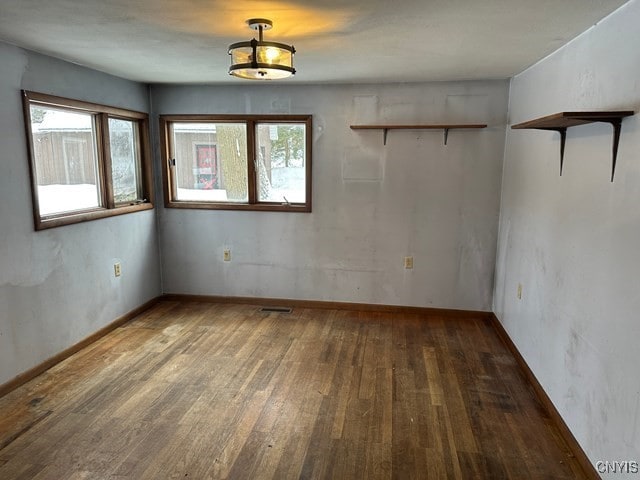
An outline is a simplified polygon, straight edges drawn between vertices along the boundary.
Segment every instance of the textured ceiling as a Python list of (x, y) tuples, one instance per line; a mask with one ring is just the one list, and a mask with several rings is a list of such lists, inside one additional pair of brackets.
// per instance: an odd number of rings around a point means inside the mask
[(229, 77), (227, 47), (230, 43), (251, 39), (255, 33), (244, 24), (247, 18), (262, 17), (273, 19), (274, 27), (265, 33), (265, 39), (293, 44), (297, 51), (295, 62), (298, 75), (282, 82), (402, 82), (509, 78), (555, 50), (622, 5), (626, 0), (320, 0), (313, 1), (221, 0), (0, 0), (0, 40), (129, 79), (152, 83), (245, 83), (250, 81)]

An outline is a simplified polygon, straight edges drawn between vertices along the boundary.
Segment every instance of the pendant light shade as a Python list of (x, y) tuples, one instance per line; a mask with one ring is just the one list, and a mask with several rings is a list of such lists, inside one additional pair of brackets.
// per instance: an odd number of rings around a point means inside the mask
[(267, 19), (251, 19), (246, 21), (250, 28), (259, 32), (259, 40), (253, 39), (249, 41), (235, 43), (229, 46), (228, 52), (231, 58), (230, 74), (237, 77), (249, 79), (260, 79), (269, 80), (286, 78), (296, 73), (293, 67), (293, 57), (295, 53), (295, 48), (286, 44), (274, 42), (263, 41), (263, 31), (272, 28), (272, 22)]

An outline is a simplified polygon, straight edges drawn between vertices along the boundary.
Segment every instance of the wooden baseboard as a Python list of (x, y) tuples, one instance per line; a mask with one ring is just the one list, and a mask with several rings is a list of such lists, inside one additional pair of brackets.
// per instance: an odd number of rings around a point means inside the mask
[(502, 341), (514, 357), (527, 381), (532, 387), (537, 397), (558, 429), (561, 436), (569, 449), (580, 465), (586, 478), (596, 480), (600, 480), (601, 478), (597, 471), (562, 418), (560, 414), (530, 368), (505, 329), (494, 313), (490, 314), (490, 321), (498, 335)]
[(421, 307), (396, 305), (373, 304), (309, 300), (231, 296), (199, 295), (176, 294), (164, 294), (161, 298), (168, 301), (239, 304), (258, 305), (272, 307), (276, 306), (281, 307), (327, 309), (391, 313), (429, 315), (445, 317), (483, 319), (489, 320), (493, 314), (492, 312)]
[(17, 376), (8, 382), (0, 385), (0, 398), (24, 384), (92, 343), (119, 327), (153, 306), (162, 298), (157, 297), (151, 300), (119, 317), (109, 324), (91, 335), (61, 352), (46, 360), (42, 363)]

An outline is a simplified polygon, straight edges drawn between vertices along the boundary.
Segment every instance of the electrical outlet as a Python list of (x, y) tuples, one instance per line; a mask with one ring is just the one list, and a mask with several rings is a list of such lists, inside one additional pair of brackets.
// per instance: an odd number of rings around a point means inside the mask
[(413, 269), (413, 257), (411, 256), (406, 256), (408, 257), (404, 257), (404, 268), (407, 269)]
[(522, 284), (519, 283), (518, 285), (517, 292), (517, 297), (520, 301), (522, 298), (522, 294), (523, 288)]
[(227, 262), (231, 261), (231, 254), (230, 249), (224, 249), (223, 254), (223, 261)]
[(120, 277), (121, 275), (121, 266), (120, 262), (116, 262), (115, 264), (114, 262), (114, 276), (116, 277)]

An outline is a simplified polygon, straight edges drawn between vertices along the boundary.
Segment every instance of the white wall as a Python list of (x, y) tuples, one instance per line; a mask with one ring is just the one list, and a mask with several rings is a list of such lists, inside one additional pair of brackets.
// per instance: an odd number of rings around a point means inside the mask
[[(0, 43), (0, 185), (0, 385), (95, 332), (118, 317), (160, 294), (158, 250), (154, 210), (34, 232), (26, 142), (20, 90), (25, 89), (148, 112), (147, 87)], [(121, 261), (123, 274), (118, 280), (113, 276), (113, 262)]]
[[(238, 81), (238, 86), (152, 86), (153, 114), (223, 113), (296, 113), (313, 114), (313, 212), (309, 214), (159, 209), (164, 292), (171, 293), (268, 297), (491, 310), (508, 85), (503, 81), (383, 85), (333, 85), (325, 86), (256, 84)], [(489, 123), (488, 130), (451, 131), (445, 147), (441, 131), (390, 131), (387, 144), (383, 147), (382, 132), (351, 132), (350, 123)], [(403, 256), (414, 256), (414, 270), (403, 270)], [(232, 262), (222, 262), (223, 247), (232, 249)]]
[[(623, 460), (640, 461), (640, 272), (640, 115), (624, 119), (615, 182), (610, 184), (612, 130), (609, 124), (595, 124), (568, 129), (563, 177), (559, 176), (559, 134), (533, 130), (507, 130), (494, 310), (592, 462)], [(551, 56), (511, 80), (510, 125), (560, 111), (601, 110), (640, 110), (640, 1), (634, 0)], [(523, 284), (523, 300), (517, 300), (517, 283)]]

